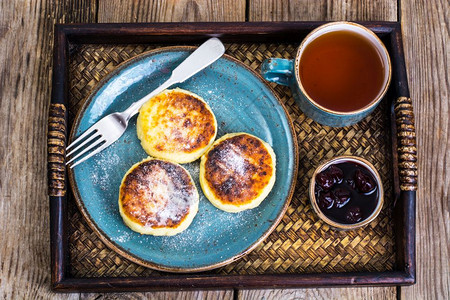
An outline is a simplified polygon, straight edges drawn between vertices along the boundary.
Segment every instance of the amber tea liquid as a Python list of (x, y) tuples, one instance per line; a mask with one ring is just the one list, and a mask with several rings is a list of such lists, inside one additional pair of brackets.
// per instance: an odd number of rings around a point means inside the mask
[(351, 31), (344, 30), (326, 33), (320, 36), (307, 45), (302, 54), (299, 65), (300, 80), (307, 94), (317, 103), (323, 107), (339, 112), (349, 112), (358, 110), (370, 104), (383, 90), (385, 67), (378, 51), (367, 39)]

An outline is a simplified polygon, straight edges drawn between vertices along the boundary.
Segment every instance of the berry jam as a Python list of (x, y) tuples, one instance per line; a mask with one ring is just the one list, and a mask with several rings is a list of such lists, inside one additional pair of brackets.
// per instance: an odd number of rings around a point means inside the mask
[(315, 192), (316, 201), (321, 211), (330, 219), (336, 222), (344, 224), (352, 224), (360, 222), (368, 218), (375, 210), (378, 202), (379, 190), (376, 180), (366, 167), (358, 163), (351, 161), (346, 161), (332, 165), (325, 170), (316, 175)]

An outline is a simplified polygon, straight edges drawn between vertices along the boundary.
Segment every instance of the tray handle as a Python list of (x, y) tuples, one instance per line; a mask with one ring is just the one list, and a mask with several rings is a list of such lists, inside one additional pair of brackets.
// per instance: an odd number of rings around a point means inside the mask
[(48, 129), (48, 141), (47, 139), (48, 151), (48, 192), (49, 196), (65, 196), (66, 191), (65, 180), (65, 159), (66, 137), (66, 126), (65, 121), (66, 107), (62, 104), (52, 103), (49, 110)]
[(394, 107), (396, 119), (398, 146), (398, 159), (399, 171), (400, 191), (417, 191), (417, 177), (418, 173), (417, 168), (417, 155), (416, 138), (414, 116), (412, 102), (409, 97), (398, 97)]

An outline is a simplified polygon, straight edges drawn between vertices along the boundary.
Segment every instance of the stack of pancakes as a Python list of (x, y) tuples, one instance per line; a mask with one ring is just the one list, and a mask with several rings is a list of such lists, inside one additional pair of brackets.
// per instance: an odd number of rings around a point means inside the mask
[(269, 144), (254, 136), (246, 133), (234, 133), (226, 135), (214, 142), (217, 132), (217, 121), (210, 107), (200, 96), (181, 89), (165, 91), (151, 99), (141, 107), (137, 122), (137, 134), (143, 148), (151, 157), (131, 167), (125, 175), (120, 186), (119, 201), (119, 211), (126, 225), (133, 230), (143, 234), (160, 235), (174, 235), (184, 230), (190, 225), (198, 210), (199, 196), (193, 180), (187, 171), (177, 163), (193, 162), (201, 157), (199, 181), (204, 194), (214, 206), (228, 212), (238, 212), (256, 207), (266, 198), (275, 183), (275, 154)]

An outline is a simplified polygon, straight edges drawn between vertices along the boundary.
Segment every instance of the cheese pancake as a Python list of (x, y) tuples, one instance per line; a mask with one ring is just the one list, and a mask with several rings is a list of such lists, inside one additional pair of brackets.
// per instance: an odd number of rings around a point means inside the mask
[(152, 98), (141, 107), (137, 121), (137, 135), (141, 142), (142, 147), (151, 156), (170, 160), (179, 163), (187, 163), (198, 159), (212, 144), (216, 136), (217, 128), (217, 121), (212, 111), (206, 102), (199, 96), (188, 91), (177, 88), (173, 90), (167, 90)]
[(266, 143), (260, 139), (252, 135), (245, 133), (232, 133), (222, 137), (215, 142), (208, 152), (203, 155), (201, 159), (200, 170), (200, 182), (202, 190), (211, 203), (218, 208), (228, 212), (238, 212), (257, 207), (264, 200), (271, 190), (275, 181), (275, 176), (276, 158), (273, 149)]
[(142, 234), (146, 234), (160, 236), (168, 236), (177, 234), (184, 230), (190, 225), (198, 210), (199, 196), (195, 185), (188, 171), (179, 165), (165, 160), (147, 158), (131, 167), (125, 175), (120, 186), (119, 197), (119, 210), (125, 224), (133, 230)]

